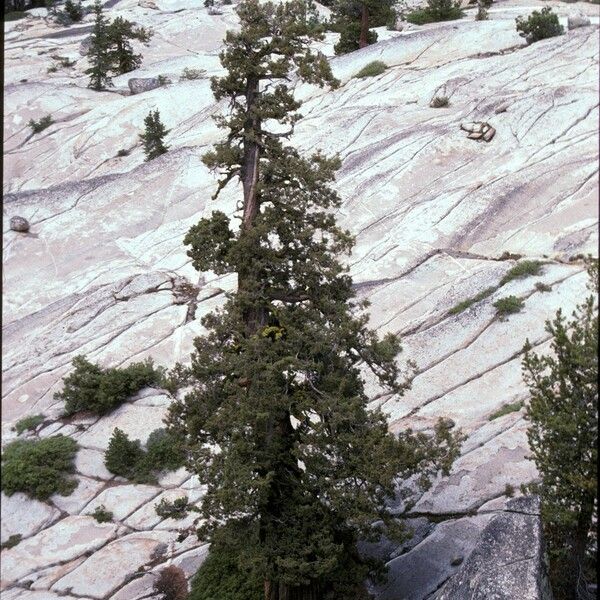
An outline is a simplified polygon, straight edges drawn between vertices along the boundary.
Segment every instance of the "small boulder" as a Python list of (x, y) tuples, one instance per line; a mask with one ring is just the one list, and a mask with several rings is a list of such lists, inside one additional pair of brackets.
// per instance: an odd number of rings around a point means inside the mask
[(567, 26), (569, 30), (570, 30), (591, 25), (591, 21), (589, 17), (580, 12), (581, 13), (573, 13), (568, 16)]
[(90, 36), (86, 38), (80, 43), (80, 45), (78, 51), (81, 56), (86, 56), (89, 52), (91, 45), (91, 36)]
[(132, 78), (128, 80), (128, 86), (130, 90), (132, 95), (133, 95), (145, 92), (161, 87), (162, 84), (158, 77), (152, 77), (150, 78)]
[(139, 6), (143, 8), (153, 9), (154, 10), (158, 10), (159, 8), (153, 0), (139, 0), (138, 5)]
[(19, 216), (15, 216), (10, 218), (9, 225), (10, 229), (14, 231), (21, 232), (28, 232), (30, 228), (30, 223), (24, 218)]

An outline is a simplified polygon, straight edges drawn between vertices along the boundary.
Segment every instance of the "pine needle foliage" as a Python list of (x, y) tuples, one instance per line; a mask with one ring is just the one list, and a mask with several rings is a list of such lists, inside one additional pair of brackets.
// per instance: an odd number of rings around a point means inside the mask
[(190, 468), (208, 488), (200, 508), (204, 523), (198, 534), (229, 547), (245, 540), (236, 567), (262, 582), (264, 599), (360, 597), (364, 578), (378, 569), (358, 557), (355, 545), (359, 539), (378, 540), (384, 528), (388, 536), (400, 535), (396, 522), (386, 511), (386, 502), (395, 496), (398, 479), (415, 475), (424, 487), (439, 469), (447, 473), (462, 440), (447, 421), (440, 420), (432, 437), (407, 431), (395, 436), (389, 433), (383, 413), (368, 410), (361, 369), (371, 370), (384, 387), (401, 394), (406, 387), (395, 359), (401, 347), (396, 335), (380, 338), (367, 327), (366, 303), (355, 301), (351, 279), (340, 259), (354, 246), (351, 234), (337, 226), (332, 212), (342, 203), (332, 186), (340, 160), (317, 152), (306, 158), (285, 142), (301, 115), (286, 81), (295, 76), (310, 84), (337, 86), (325, 56), (311, 50), (310, 43), (323, 37), (306, 2), (299, 0), (278, 4), (244, 0), (237, 6), (241, 30), (227, 33), (221, 62), (228, 73), (211, 81), (216, 100), (228, 99), (231, 112), (217, 119), (227, 136), (203, 157), (206, 165), (222, 175), (216, 194), (232, 180), (241, 180), (243, 195), (236, 212), (241, 224), (235, 228), (226, 214), (217, 211), (191, 228), (185, 239), (195, 269), (237, 275), (238, 287), (223, 308), (202, 318), (208, 334), (196, 339), (191, 368), (193, 390), (182, 400), (173, 403), (168, 418), (169, 428), (186, 443)]
[(598, 373), (598, 260), (588, 263), (591, 293), (574, 311), (569, 321), (560, 309), (554, 319), (546, 323), (546, 330), (551, 336), (551, 355), (536, 355), (528, 339), (522, 364), (524, 379), (529, 388), (531, 398), (525, 416), (529, 422), (528, 440), (541, 480), (539, 485), (533, 487), (542, 497), (542, 513), (551, 560), (551, 576), (555, 598), (559, 600), (569, 600), (586, 597), (584, 581), (590, 575), (586, 570), (595, 564), (596, 543), (593, 537), (594, 525), (597, 521)]
[(112, 68), (117, 74), (125, 74), (138, 68), (142, 62), (142, 55), (134, 53), (130, 40), (136, 40), (145, 43), (149, 41), (152, 35), (150, 31), (142, 27), (137, 27), (131, 22), (118, 16), (108, 27), (108, 35), (110, 46), (110, 56)]
[(164, 137), (170, 132), (164, 126), (160, 120), (160, 115), (158, 110), (150, 111), (144, 120), (145, 129), (143, 134), (139, 135), (143, 143), (144, 151), (147, 162), (167, 152), (169, 147), (164, 144)]
[(112, 67), (112, 58), (110, 50), (109, 23), (103, 12), (101, 1), (97, 0), (92, 8), (95, 16), (94, 24), (91, 36), (91, 41), (87, 57), (91, 66), (85, 71), (90, 77), (88, 87), (97, 91), (100, 91), (112, 86), (112, 79), (109, 74)]

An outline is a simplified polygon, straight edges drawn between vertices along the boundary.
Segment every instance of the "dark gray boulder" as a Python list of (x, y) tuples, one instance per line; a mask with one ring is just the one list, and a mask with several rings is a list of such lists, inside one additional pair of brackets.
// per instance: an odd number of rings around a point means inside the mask
[(29, 222), (25, 218), (18, 216), (14, 216), (10, 218), (9, 225), (10, 229), (14, 231), (21, 232), (28, 232), (30, 228)]
[(128, 86), (130, 90), (132, 95), (141, 93), (155, 89), (160, 87), (165, 83), (157, 77), (152, 77), (150, 78), (132, 78), (128, 80)]
[(548, 578), (539, 502), (538, 497), (519, 497), (508, 502), (505, 510), (493, 518), (482, 532), (474, 549), (458, 571), (435, 596), (435, 600), (553, 600)]

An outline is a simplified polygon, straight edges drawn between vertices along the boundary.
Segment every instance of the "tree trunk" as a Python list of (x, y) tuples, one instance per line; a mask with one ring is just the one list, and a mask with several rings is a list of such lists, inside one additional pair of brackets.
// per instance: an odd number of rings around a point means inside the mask
[(299, 587), (291, 587), (283, 583), (278, 583), (269, 581), (265, 581), (265, 600), (320, 600), (321, 596), (320, 587), (315, 583)]
[(365, 48), (368, 44), (369, 20), (369, 15), (367, 6), (364, 4), (362, 5), (361, 22), (361, 26), (359, 42), (359, 48)]
[(571, 538), (569, 556), (569, 564), (565, 578), (568, 582), (568, 592), (570, 600), (585, 600), (589, 597), (585, 586), (585, 580), (582, 578), (585, 555), (588, 543), (588, 535), (592, 524), (593, 504), (593, 497), (589, 502), (585, 505), (578, 518), (577, 524)]

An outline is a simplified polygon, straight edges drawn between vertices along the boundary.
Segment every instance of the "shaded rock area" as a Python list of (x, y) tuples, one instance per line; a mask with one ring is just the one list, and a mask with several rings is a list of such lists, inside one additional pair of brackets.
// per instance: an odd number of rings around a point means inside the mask
[[(320, 45), (342, 85), (334, 91), (298, 84), (295, 93), (304, 103), (292, 142), (305, 154), (319, 148), (329, 155), (339, 153), (343, 164), (334, 183), (343, 200), (335, 218), (356, 236), (356, 246), (348, 262), (358, 298), (370, 300), (370, 325), (379, 332), (402, 335), (401, 370), (410, 358), (418, 365), (412, 387), (402, 396), (387, 393), (366, 377), (372, 407), (382, 407), (392, 430), (430, 430), (439, 416), (451, 418), (468, 436), (449, 477), (439, 476), (409, 510), (399, 502), (393, 513), (408, 520), (416, 535), (400, 546), (389, 543), (368, 550), (389, 562), (391, 580), (379, 590), (381, 598), (424, 600), (444, 589), (464, 593), (463, 570), (477, 568), (482, 574), (492, 557), (480, 545), (481, 535), (499, 519), (519, 519), (536, 540), (528, 515), (506, 511), (506, 490), (537, 478), (527, 445), (524, 407), (528, 395), (521, 376), (521, 353), (526, 337), (538, 352), (549, 351), (544, 322), (560, 308), (568, 314), (587, 292), (582, 256), (597, 252), (598, 198), (598, 17), (595, 5), (544, 0), (502, 0), (490, 8), (488, 21), (474, 22), (475, 6), (460, 21), (378, 30), (379, 43), (341, 57), (332, 56), (337, 34), (329, 33)], [(231, 216), (240, 195), (233, 187), (211, 201), (218, 181), (202, 162), (202, 154), (223, 136), (212, 118), (227, 108), (213, 99), (209, 78), (222, 73), (218, 59), (226, 29), (236, 27), (235, 6), (224, 5), (213, 15), (196, 0), (110, 0), (109, 18), (120, 16), (155, 32), (139, 69), (113, 79), (115, 88), (101, 93), (87, 88), (89, 22), (64, 29), (36, 16), (5, 24), (3, 312), (2, 445), (18, 438), (13, 425), (24, 416), (43, 413), (44, 421), (28, 439), (62, 433), (78, 440), (75, 493), (43, 505), (18, 493), (2, 501), (2, 541), (19, 534), (23, 541), (2, 552), (2, 600), (136, 600), (150, 597), (157, 572), (169, 563), (180, 566), (189, 578), (206, 557), (208, 545), (193, 534), (179, 541), (179, 529), (191, 527), (193, 519), (164, 519), (155, 513), (156, 502), (186, 496), (191, 504), (200, 502), (205, 488), (185, 469), (161, 475), (156, 485), (136, 485), (112, 475), (104, 466), (104, 451), (115, 426), (144, 443), (152, 430), (160, 426), (173, 394), (148, 387), (105, 418), (78, 415), (67, 421), (54, 397), (77, 354), (108, 368), (152, 357), (157, 365), (188, 364), (194, 337), (203, 333), (201, 318), (221, 305), (236, 285), (235, 277), (195, 272), (182, 241), (190, 226), (217, 209)], [(515, 17), (551, 5), (565, 26), (569, 15), (581, 12), (591, 23), (527, 47), (515, 30)], [(169, 152), (147, 163), (139, 139), (148, 110), (159, 110), (168, 133)], [(510, 269), (523, 260), (541, 260), (541, 274), (498, 285)], [(523, 310), (500, 322), (492, 304), (509, 294), (523, 298)], [(487, 123), (494, 135), (490, 143), (473, 143), (460, 123)], [(372, 60), (383, 60), (389, 68), (377, 78), (356, 79), (352, 76)], [(507, 577), (535, 575), (533, 558), (506, 569)], [(32, 137), (28, 122), (50, 114), (53, 127)], [(11, 232), (8, 220), (17, 214), (29, 222), (32, 234)], [(102, 504), (115, 515), (112, 523), (98, 524), (89, 514)], [(54, 54), (76, 63), (49, 73)], [(184, 69), (207, 71), (205, 79), (183, 80)], [(443, 110), (429, 107), (438, 92), (449, 99)], [(156, 87), (160, 74), (167, 74), (174, 83)], [(139, 93), (130, 94), (130, 79), (140, 80)], [(481, 300), (469, 302), (490, 287), (496, 290)], [(517, 407), (511, 413), (495, 416), (506, 405)]]
[(539, 499), (535, 497), (523, 497), (508, 501), (505, 510), (493, 518), (482, 532), (475, 547), (460, 569), (433, 599), (437, 600), (553, 600), (548, 577), (547, 566), (540, 514)]

